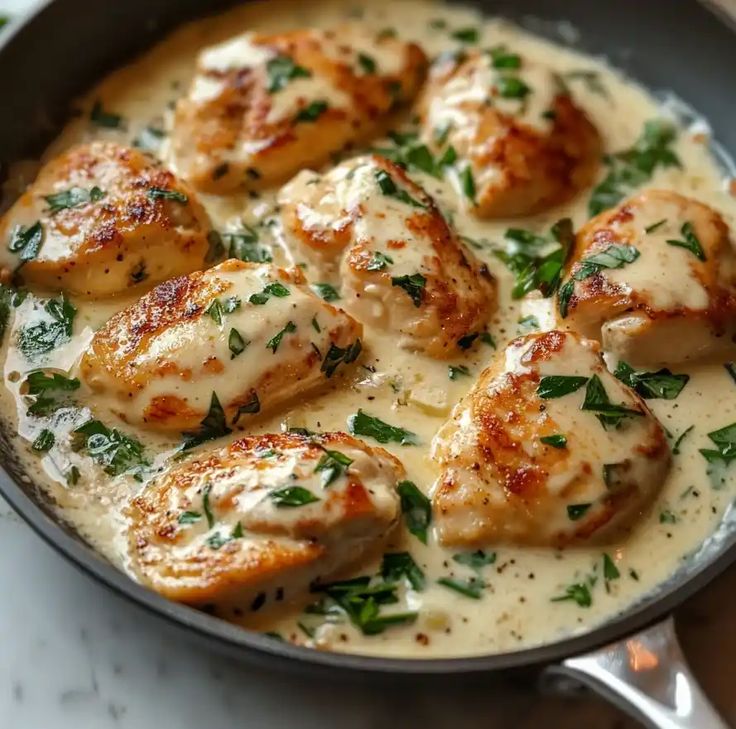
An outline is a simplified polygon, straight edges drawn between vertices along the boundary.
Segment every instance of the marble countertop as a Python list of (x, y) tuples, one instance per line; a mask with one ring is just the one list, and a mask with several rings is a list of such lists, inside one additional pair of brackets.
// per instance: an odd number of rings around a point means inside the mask
[[(0, 727), (18, 729), (201, 729), (265, 728), (342, 726), (351, 729), (418, 726), (434, 729), (507, 728), (521, 729), (585, 727), (589, 729), (632, 729), (639, 725), (593, 697), (571, 699), (542, 696), (531, 686), (490, 681), (440, 692), (417, 681), (410, 685), (378, 687), (345, 682), (339, 686), (245, 667), (187, 642), (183, 636), (163, 630), (158, 622), (76, 571), (37, 537), (0, 498), (0, 584), (6, 585), (0, 605)], [(678, 615), (678, 626), (686, 652), (705, 689), (726, 718), (736, 726), (736, 694), (733, 690), (733, 665), (736, 650), (736, 568), (685, 606)], [(34, 0), (0, 0), (0, 12), (19, 13), (35, 4)]]

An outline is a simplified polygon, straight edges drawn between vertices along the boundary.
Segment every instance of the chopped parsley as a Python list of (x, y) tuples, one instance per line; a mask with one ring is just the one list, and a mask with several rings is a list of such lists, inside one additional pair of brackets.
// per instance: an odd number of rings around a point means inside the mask
[(448, 375), (449, 379), (454, 381), (459, 377), (463, 376), (467, 377), (471, 374), (467, 366), (461, 365), (456, 366), (450, 365), (448, 368)]
[(62, 210), (78, 207), (101, 200), (107, 194), (100, 188), (94, 185), (89, 191), (79, 187), (73, 187), (67, 190), (45, 196), (44, 197), (49, 206), (47, 210), (51, 215), (54, 215)]
[(417, 487), (414, 483), (408, 480), (402, 480), (397, 485), (397, 491), (400, 497), (401, 509), (407, 529), (412, 534), (419, 539), (422, 543), (427, 544), (427, 531), (432, 519), (431, 502)]
[(275, 354), (282, 341), (284, 334), (296, 332), (296, 324), (292, 321), (288, 321), (286, 325), (266, 343), (266, 348), (271, 350)]
[(269, 60), (266, 65), (266, 70), (268, 78), (268, 82), (267, 89), (269, 93), (274, 93), (284, 88), (291, 80), (299, 78), (306, 78), (312, 75), (309, 70), (296, 64), (293, 59), (287, 56), (281, 55)]
[(408, 552), (397, 552), (384, 554), (381, 567), (381, 575), (383, 579), (393, 583), (405, 578), (414, 590), (420, 591), (424, 589), (425, 585), (425, 576), (423, 572), (412, 557)]
[(641, 417), (644, 413), (639, 410), (626, 407), (620, 404), (615, 404), (611, 402), (599, 377), (594, 374), (587, 383), (584, 401), (580, 409), (594, 412), (603, 426), (617, 426), (624, 417)]
[(411, 299), (415, 307), (420, 307), (422, 303), (426, 282), (426, 278), (420, 273), (410, 274), (391, 278), (392, 286), (404, 289)]
[(723, 428), (707, 433), (708, 437), (716, 447), (715, 449), (700, 449), (700, 452), (707, 461), (711, 463), (719, 461), (725, 464), (729, 463), (736, 458), (736, 422)]
[(325, 593), (335, 604), (364, 635), (375, 635), (394, 625), (412, 623), (417, 617), (417, 612), (409, 612), (381, 614), (382, 605), (397, 603), (396, 584), (382, 582), (371, 584), (371, 576), (361, 576), (352, 579), (313, 587), (314, 591)]
[(678, 521), (677, 517), (670, 509), (665, 509), (660, 512), (659, 517), (659, 524), (673, 524)]
[(620, 572), (613, 559), (607, 553), (603, 553), (603, 576), (606, 583), (620, 578)]
[(342, 348), (332, 343), (322, 363), (321, 370), (328, 378), (332, 377), (337, 368), (341, 363), (346, 365), (351, 363), (356, 360), (362, 350), (362, 344), (360, 339), (356, 339), (352, 344), (344, 348)]
[(616, 205), (629, 193), (649, 180), (657, 167), (681, 166), (680, 160), (671, 148), (676, 136), (676, 131), (673, 126), (661, 120), (650, 120), (645, 124), (641, 135), (632, 148), (605, 157), (609, 170), (607, 175), (594, 189), (589, 202), (589, 214), (593, 216)]
[(320, 501), (312, 492), (305, 488), (300, 486), (290, 486), (275, 490), (269, 493), (269, 497), (277, 508), (291, 508), (300, 507), (312, 503)]
[(228, 346), (231, 353), (231, 359), (233, 359), (242, 353), (250, 343), (250, 341), (245, 340), (236, 328), (231, 328), (228, 338)]
[(463, 27), (455, 30), (451, 32), (451, 37), (456, 40), (466, 44), (473, 44), (478, 43), (479, 37), (479, 30), (475, 27)]
[(163, 189), (165, 188), (152, 187), (148, 189), (147, 193), (149, 198), (152, 200), (164, 199), (165, 200), (171, 200), (185, 205), (188, 201), (188, 196), (180, 191)]
[(27, 359), (32, 359), (55, 349), (67, 342), (71, 339), (74, 321), (77, 311), (63, 293), (59, 299), (50, 299), (44, 304), (44, 309), (49, 318), (24, 327), (19, 331), (17, 343), (19, 348)]
[(476, 185), (471, 165), (467, 164), (462, 171), (459, 176), (460, 185), (463, 193), (473, 204), (476, 204)]
[(539, 290), (545, 298), (553, 295), (559, 286), (563, 268), (574, 243), (574, 234), (572, 222), (568, 217), (558, 220), (552, 227), (548, 238), (523, 229), (509, 228), (505, 234), (505, 238), (512, 243), (506, 250), (493, 253), (509, 268), (516, 278), (512, 293), (513, 298), (518, 299), (535, 290)]
[(124, 121), (122, 116), (118, 114), (104, 110), (101, 101), (97, 100), (94, 103), (90, 112), (90, 120), (99, 127), (114, 129), (122, 127)]
[(338, 451), (325, 449), (324, 452), (313, 472), (321, 474), (321, 484), (323, 488), (326, 488), (343, 475), (348, 467), (353, 463), (353, 459)]
[(497, 69), (517, 69), (521, 67), (521, 59), (520, 55), (508, 51), (507, 46), (500, 45), (492, 48), (488, 52), (492, 66)]
[(348, 418), (348, 427), (351, 434), (370, 437), (383, 444), (394, 442), (404, 445), (417, 445), (418, 439), (415, 433), (396, 426), (391, 425), (359, 409), (357, 413)]
[(56, 409), (70, 405), (68, 393), (79, 389), (80, 381), (76, 378), (69, 378), (58, 373), (46, 374), (41, 370), (28, 373), (26, 380), (27, 394), (33, 398), (26, 414), (36, 416), (46, 416), (52, 414)]
[(407, 191), (397, 185), (389, 173), (385, 170), (381, 169), (376, 169), (374, 175), (377, 183), (381, 192), (386, 196), (392, 197), (404, 203), (413, 207), (426, 208), (425, 204), (411, 197)]
[(542, 377), (536, 391), (537, 395), (543, 399), (553, 399), (565, 396), (578, 390), (588, 382), (588, 378), (580, 376), (551, 375)]
[(273, 259), (271, 251), (268, 247), (259, 243), (259, 236), (256, 230), (244, 224), (244, 230), (235, 232), (222, 233), (221, 236), (228, 244), (228, 257), (235, 258), (247, 262), (262, 263), (267, 262), (271, 262)]
[(691, 425), (680, 434), (675, 441), (672, 450), (672, 455), (680, 455), (680, 447), (682, 443), (689, 433), (693, 431), (695, 425)]
[(233, 312), (242, 306), (239, 297), (232, 296), (222, 301), (216, 298), (212, 300), (205, 312), (219, 326), (221, 326), (225, 315)]
[(32, 449), (38, 452), (45, 452), (51, 449), (55, 442), (55, 435), (50, 429), (42, 429), (32, 443)]
[(295, 123), (304, 122), (316, 122), (322, 114), (328, 109), (328, 103), (323, 100), (314, 100), (298, 112), (294, 119)]
[(253, 390), (248, 401), (243, 405), (239, 406), (235, 416), (232, 422), (234, 426), (239, 420), (242, 415), (247, 414), (255, 414), (260, 412), (261, 406), (257, 392)]
[(311, 285), (311, 288), (324, 300), (328, 302), (338, 300), (341, 298), (339, 293), (335, 287), (328, 283), (316, 283)]
[(667, 219), (662, 219), (658, 221), (645, 227), (645, 233), (648, 234), (654, 232), (667, 222)]
[(639, 250), (632, 246), (623, 244), (612, 244), (605, 249), (577, 263), (573, 267), (572, 277), (559, 289), (558, 302), (559, 311), (562, 318), (567, 316), (570, 298), (574, 292), (575, 281), (582, 281), (597, 274), (605, 268), (612, 269), (617, 269), (635, 261), (640, 255)]
[(636, 371), (624, 361), (620, 361), (616, 367), (614, 374), (617, 378), (633, 389), (641, 396), (646, 399), (665, 399), (669, 400), (676, 399), (690, 379), (688, 374), (674, 374), (668, 369), (664, 368), (654, 372)]
[(12, 233), (8, 248), (11, 252), (17, 254), (22, 264), (37, 257), (44, 239), (44, 229), (40, 221), (36, 221), (34, 224), (28, 227), (20, 226), (16, 227)]
[(256, 305), (265, 305), (271, 297), (283, 298), (290, 295), (290, 290), (282, 284), (278, 282), (271, 282), (265, 286), (262, 292), (252, 294), (249, 298), (249, 303)]
[(511, 99), (524, 99), (532, 90), (523, 80), (515, 76), (505, 75), (499, 77), (496, 81), (495, 87), (501, 97)]
[(568, 586), (563, 594), (556, 597), (551, 598), (551, 602), (574, 601), (578, 606), (587, 608), (592, 605), (592, 598), (589, 585), (585, 583), (576, 583)]
[(137, 440), (126, 435), (114, 428), (108, 428), (99, 420), (91, 419), (74, 430), (72, 434), (72, 445), (75, 450), (81, 450), (85, 449), (90, 457), (103, 468), (108, 475), (115, 476), (128, 473), (132, 474), (137, 480), (141, 480), (141, 475), (150, 464), (144, 453), (143, 445)]
[(366, 270), (371, 271), (377, 271), (384, 270), (388, 265), (392, 265), (394, 261), (391, 257), (379, 251), (375, 251), (372, 256), (371, 259), (366, 267)]
[(593, 504), (590, 503), (582, 503), (578, 504), (573, 504), (567, 505), (567, 512), (568, 518), (572, 521), (576, 521), (583, 517)]
[(495, 552), (486, 553), (485, 551), (478, 549), (478, 550), (467, 552), (463, 552), (453, 555), (453, 562), (467, 566), (474, 570), (479, 571), (484, 567), (496, 563), (497, 556)]
[(567, 440), (566, 436), (559, 434), (553, 434), (555, 435), (544, 436), (540, 438), (540, 441), (545, 444), (557, 449), (564, 449), (567, 445)]
[(363, 72), (367, 75), (375, 74), (377, 69), (377, 65), (375, 59), (367, 54), (359, 52), (357, 56), (358, 65)]
[(187, 432), (183, 434), (185, 439), (181, 449), (187, 450), (207, 441), (219, 438), (232, 432), (227, 425), (225, 414), (222, 406), (216, 393), (213, 391), (211, 395), (211, 400), (208, 412), (204, 419), (201, 422), (200, 427), (197, 431)]
[(466, 597), (477, 600), (481, 598), (485, 586), (485, 582), (477, 577), (471, 577), (466, 580), (462, 580), (450, 577), (443, 577), (437, 580), (437, 583)]
[(681, 228), (681, 234), (685, 240), (669, 239), (665, 242), (669, 245), (677, 247), (681, 247), (691, 252), (697, 258), (701, 261), (706, 261), (706, 256), (704, 250), (700, 241), (694, 230), (692, 223), (688, 221), (683, 224)]

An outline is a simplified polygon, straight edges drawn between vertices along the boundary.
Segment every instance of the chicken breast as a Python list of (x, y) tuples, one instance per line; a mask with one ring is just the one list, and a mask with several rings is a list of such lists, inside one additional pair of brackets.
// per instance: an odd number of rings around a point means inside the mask
[(177, 170), (201, 190), (223, 194), (245, 186), (269, 185), (287, 178), (303, 167), (322, 164), (349, 143), (365, 139), (376, 132), (387, 113), (415, 96), (426, 70), (426, 59), (420, 47), (349, 25), (332, 30), (304, 30), (272, 35), (247, 33), (205, 50), (198, 59), (197, 73), (188, 94), (177, 105), (171, 142)]
[(443, 545), (464, 547), (507, 543), (559, 547), (575, 540), (607, 539), (636, 518), (659, 491), (670, 466), (670, 451), (663, 429), (641, 398), (607, 371), (596, 343), (566, 332), (552, 331), (528, 335), (514, 340), (480, 378), (433, 440), (433, 456), (442, 469), (432, 493), (435, 522)]
[(400, 505), (395, 486), (404, 475), (402, 464), (383, 449), (370, 447), (343, 432), (310, 437), (294, 434), (248, 436), (177, 466), (146, 487), (130, 506), (129, 543), (133, 566), (143, 583), (170, 599), (196, 605), (253, 601), (253, 609), (295, 596), (317, 578), (328, 578), (337, 570), (357, 561), (370, 549), (376, 547), (397, 523)]
[(496, 285), (486, 265), (479, 262), (462, 244), (429, 195), (409, 178), (403, 169), (380, 156), (363, 156), (344, 162), (322, 176), (308, 170), (301, 173), (280, 191), (279, 200), (286, 242), (296, 262), (306, 262), (306, 275), (315, 283), (329, 283), (340, 293), (340, 304), (365, 324), (396, 333), (399, 346), (443, 359), (458, 355), (458, 339), (485, 330), (496, 307)]
[(35, 181), (0, 221), (0, 238), (10, 243), (0, 248), (0, 266), (14, 272), (26, 284), (91, 297), (104, 297), (128, 291), (131, 287), (149, 287), (164, 279), (199, 269), (214, 257), (217, 238), (212, 237), (210, 219), (191, 189), (144, 152), (108, 142), (94, 142), (72, 148), (44, 166)]
[(601, 340), (604, 349), (636, 364), (673, 363), (706, 358), (722, 358), (736, 353), (736, 257), (728, 227), (719, 214), (707, 206), (671, 191), (649, 190), (592, 219), (579, 231), (565, 282), (557, 295), (562, 322), (587, 336)]
[(256, 414), (269, 411), (296, 395), (325, 383), (339, 367), (351, 364), (360, 354), (362, 327), (348, 315), (319, 299), (307, 287), (299, 269), (288, 271), (266, 264), (249, 264), (231, 259), (211, 269), (163, 282), (130, 307), (116, 314), (95, 334), (80, 366), (81, 376), (96, 394), (110, 396), (113, 407), (123, 421), (163, 431), (193, 431), (200, 425), (225, 431), (227, 426), (245, 427)]
[(502, 48), (487, 51), (472, 51), (442, 57), (435, 63), (419, 104), (423, 137), (438, 156), (453, 149), (460, 191), (469, 210), (480, 218), (520, 216), (535, 213), (565, 201), (593, 180), (600, 157), (601, 143), (598, 132), (557, 76), (547, 68)]

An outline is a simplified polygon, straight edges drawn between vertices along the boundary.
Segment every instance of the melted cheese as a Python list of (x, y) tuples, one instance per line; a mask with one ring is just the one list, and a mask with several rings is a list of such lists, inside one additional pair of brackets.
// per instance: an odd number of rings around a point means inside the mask
[[(712, 531), (735, 493), (732, 476), (718, 491), (711, 486), (699, 448), (711, 447), (707, 433), (736, 421), (736, 387), (721, 365), (688, 366), (690, 381), (676, 400), (649, 400), (651, 408), (674, 439), (693, 427), (682, 442), (660, 496), (629, 537), (606, 547), (581, 547), (559, 551), (538, 548), (504, 547), (496, 550), (496, 562), (482, 569), (486, 585), (481, 600), (472, 600), (437, 583), (441, 577), (470, 578), (474, 571), (452, 560), (457, 551), (441, 549), (432, 533), (426, 546), (403, 529), (394, 536), (390, 550), (409, 550), (428, 578), (425, 591), (400, 588), (401, 603), (420, 612), (414, 625), (393, 627), (378, 635), (365, 636), (347, 622), (323, 624), (309, 639), (296, 624), (304, 619), (300, 605), (282, 615), (249, 617), (245, 622), (263, 630), (276, 630), (286, 639), (334, 650), (405, 657), (457, 656), (512, 650), (584, 631), (622, 611), (666, 578)], [(451, 363), (466, 366), (471, 375), (449, 380), (447, 364), (397, 349), (392, 337), (367, 326), (362, 364), (347, 381), (335, 381), (325, 392), (257, 423), (254, 432), (273, 432), (287, 426), (345, 430), (348, 417), (360, 409), (416, 433), (419, 446), (386, 446), (404, 463), (409, 478), (427, 493), (438, 472), (428, 454), (434, 434), (495, 352), (483, 343)], [(147, 126), (160, 126), (168, 115), (167, 107), (190, 84), (198, 51), (246, 31), (278, 32), (304, 26), (327, 27), (345, 20), (346, 5), (336, 1), (312, 3), (281, 1), (250, 3), (225, 14), (185, 26), (139, 59), (105, 79), (85, 100), (102, 99), (105, 107), (128, 118), (126, 130), (100, 130), (83, 117), (73, 120), (45, 154), (48, 158), (78, 141), (101, 137), (129, 143)], [(68, 432), (91, 415), (87, 410), (62, 412), (49, 424), (28, 417), (21, 387), (26, 372), (40, 365), (26, 360), (12, 345), (18, 328), (39, 315), (35, 296), (14, 311), (15, 324), (5, 336), (2, 408), (10, 427), (19, 434), (15, 445), (33, 477), (53, 495), (67, 520), (122, 569), (128, 569), (121, 508), (142, 486), (128, 476), (111, 479), (82, 454), (71, 450)], [(413, 0), (397, 3), (380, 0), (356, 5), (367, 28), (395, 28), (401, 37), (419, 42), (430, 57), (458, 45), (450, 35), (456, 29), (479, 27), (484, 47), (501, 44), (562, 75), (578, 69), (595, 71), (607, 94), (595, 93), (580, 80), (570, 81), (576, 98), (600, 131), (607, 153), (627, 148), (636, 140), (645, 121), (661, 114), (656, 102), (645, 90), (598, 61), (534, 37), (501, 20), (483, 20), (472, 10)], [(587, 193), (565, 206), (525, 220), (482, 222), (463, 213), (450, 182), (417, 173), (416, 178), (453, 217), (459, 233), (477, 242), (476, 254), (487, 262), (500, 281), (500, 309), (488, 325), (499, 346), (524, 330), (519, 320), (533, 312), (544, 326), (549, 303), (533, 298), (518, 303), (509, 297), (513, 279), (492, 253), (509, 224), (543, 232), (557, 219), (569, 214), (578, 226), (587, 220)], [(720, 172), (708, 153), (701, 126), (696, 134), (683, 130), (675, 147), (683, 167), (657, 170), (650, 185), (694, 196), (718, 209), (733, 225), (735, 203), (724, 191)], [(72, 343), (49, 353), (43, 365), (67, 371), (86, 347), (92, 332), (129, 301), (79, 302)], [(233, 231), (273, 216), (275, 193), (268, 191), (255, 201), (244, 195), (202, 198), (217, 228)], [(156, 466), (162, 465), (179, 438), (139, 432), (117, 420), (110, 400), (90, 397), (83, 385), (79, 398), (94, 408), (94, 416), (141, 439)], [(597, 575), (588, 609), (569, 601), (551, 602), (572, 584), (583, 582)], [(42, 426), (57, 432), (57, 445), (41, 457), (28, 446)], [(601, 573), (604, 550), (616, 564), (621, 576), (605, 588)], [(73, 463), (82, 472), (76, 485), (68, 486), (63, 477)], [(352, 574), (376, 574), (380, 563), (372, 561)], [(228, 55), (241, 49), (224, 47), (214, 63), (228, 63)], [(9, 177), (21, 186), (32, 164)], [(259, 233), (268, 242), (270, 227), (260, 226)], [(276, 262), (285, 262), (282, 250), (275, 246)]]

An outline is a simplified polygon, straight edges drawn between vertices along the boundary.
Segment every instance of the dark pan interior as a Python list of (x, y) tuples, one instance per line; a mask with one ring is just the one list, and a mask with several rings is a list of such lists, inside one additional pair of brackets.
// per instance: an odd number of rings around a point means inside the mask
[[(676, 575), (620, 617), (584, 635), (537, 648), (485, 657), (428, 661), (380, 659), (325, 653), (288, 645), (240, 629), (192, 609), (169, 602), (135, 584), (101, 558), (54, 514), (52, 506), (14, 461), (8, 439), (0, 435), (0, 459), (6, 472), (0, 472), (0, 491), (39, 534), (83, 570), (165, 620), (234, 655), (282, 666), (311, 665), (311, 670), (345, 668), (362, 673), (380, 672), (438, 674), (479, 672), (546, 663), (609, 642), (652, 622), (678, 605), (736, 559), (736, 515), (730, 509), (717, 532), (683, 563)], [(117, 64), (154, 43), (170, 28), (203, 12), (211, 12), (234, 3), (223, 0), (129, 0), (113, 3), (85, 0), (50, 0), (24, 25), (9, 29), (0, 43), (0, 72), (5, 90), (0, 118), (0, 162), (4, 163), (40, 151), (70, 111), (68, 102)], [(490, 13), (508, 16), (537, 32), (560, 40), (558, 20), (568, 20), (579, 33), (574, 45), (587, 52), (608, 57), (612, 62), (651, 89), (670, 89), (709, 119), (717, 139), (726, 150), (736, 155), (736, 97), (731, 70), (736, 67), (736, 39), (730, 22), (693, 0), (488, 0), (474, 3)]]

